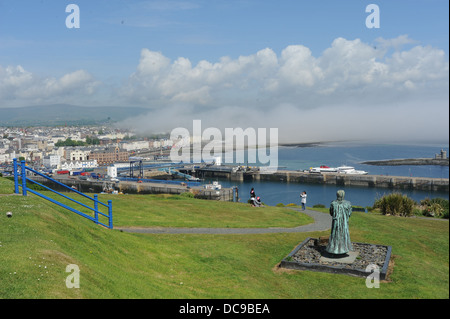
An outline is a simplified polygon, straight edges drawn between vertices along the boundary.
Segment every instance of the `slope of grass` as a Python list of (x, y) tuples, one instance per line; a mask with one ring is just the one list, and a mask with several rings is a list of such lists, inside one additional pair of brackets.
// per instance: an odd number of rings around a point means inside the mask
[[(448, 222), (440, 220), (427, 220), (358, 213), (354, 213), (350, 220), (352, 241), (392, 245), (395, 265), (389, 282), (381, 283), (380, 289), (367, 289), (364, 278), (307, 271), (292, 271), (280, 270), (276, 266), (295, 246), (306, 238), (328, 235), (328, 232), (250, 235), (155, 235), (126, 233), (101, 227), (88, 220), (33, 195), (26, 196), (0, 196), (0, 298), (319, 298), (449, 298), (449, 269)], [(177, 219), (163, 225), (187, 226), (189, 219), (195, 219), (198, 226), (223, 225), (210, 219), (231, 218), (224, 213), (195, 215), (196, 209), (191, 209), (187, 215), (179, 213), (183, 205), (182, 199), (166, 199), (142, 196), (136, 197), (113, 198), (113, 205), (118, 211), (115, 221), (126, 226), (128, 220), (151, 220), (150, 213), (140, 212), (146, 207), (164, 207), (164, 203), (174, 206), (165, 213), (167, 220)], [(68, 264), (77, 264), (80, 270), (80, 288), (66, 288), (66, 278), (71, 274), (65, 270)], [(221, 211), (223, 202), (201, 202), (214, 212)], [(267, 210), (265, 219), (277, 218), (278, 210)], [(0, 190), (9, 189), (11, 182), (0, 178)], [(13, 218), (6, 218), (5, 211), (13, 211)], [(226, 209), (233, 216), (234, 205)], [(236, 218), (243, 213), (237, 209)], [(148, 223), (139, 221), (139, 225)]]
[(129, 227), (229, 227), (248, 227), (252, 228), (259, 227), (294, 227), (314, 222), (312, 218), (293, 210), (274, 207), (253, 207), (245, 203), (240, 203), (194, 199), (176, 195), (100, 195), (99, 199), (105, 202), (109, 199), (113, 199), (114, 221), (114, 226)]

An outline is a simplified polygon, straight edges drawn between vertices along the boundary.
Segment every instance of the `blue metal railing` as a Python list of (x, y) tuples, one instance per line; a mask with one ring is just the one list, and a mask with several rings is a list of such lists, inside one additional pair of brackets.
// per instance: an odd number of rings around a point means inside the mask
[[(15, 193), (19, 195), (19, 187), (22, 187), (22, 196), (27, 196), (28, 192), (32, 193), (56, 204), (62, 207), (80, 215), (98, 224), (106, 227), (112, 230), (113, 226), (112, 201), (108, 199), (108, 205), (98, 200), (98, 196), (96, 193), (93, 198), (82, 193), (72, 188), (26, 166), (25, 161), (21, 161), (21, 168), (20, 173), (21, 183), (19, 183), (19, 176), (17, 159), (13, 159), (14, 167), (14, 173)], [(43, 177), (55, 183), (60, 186), (78, 194), (94, 202), (94, 208), (90, 207), (50, 188), (27, 177), (26, 170)], [(94, 211), (94, 217), (86, 214), (72, 207), (66, 205), (56, 200), (27, 187), (27, 181), (31, 182), (67, 199), (88, 209)], [(99, 221), (99, 215), (108, 218), (108, 224), (105, 224)], [(99, 204), (107, 208), (109, 214), (105, 214), (99, 210)]]

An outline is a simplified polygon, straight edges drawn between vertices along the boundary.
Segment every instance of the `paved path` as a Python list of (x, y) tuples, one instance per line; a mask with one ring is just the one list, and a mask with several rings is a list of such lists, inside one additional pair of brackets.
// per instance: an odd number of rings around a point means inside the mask
[(331, 228), (331, 216), (328, 214), (309, 210), (301, 211), (300, 209), (290, 208), (306, 214), (314, 219), (313, 223), (292, 228), (280, 228), (276, 227), (266, 228), (183, 228), (171, 227), (167, 228), (163, 227), (139, 228), (135, 227), (129, 228), (114, 227), (114, 229), (120, 230), (125, 232), (157, 234), (255, 234), (278, 233), (287, 233), (304, 232), (323, 231)]

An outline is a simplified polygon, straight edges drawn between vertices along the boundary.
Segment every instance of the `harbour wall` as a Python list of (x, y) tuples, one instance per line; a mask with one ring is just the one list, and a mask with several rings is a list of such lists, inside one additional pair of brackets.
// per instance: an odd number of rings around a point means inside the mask
[(200, 169), (198, 173), (203, 177), (216, 178), (225, 178), (234, 181), (244, 181), (248, 180), (261, 181), (272, 181), (292, 183), (317, 184), (326, 184), (342, 186), (353, 186), (379, 188), (418, 190), (444, 192), (449, 192), (449, 179), (439, 178), (416, 177), (398, 176), (372, 175), (343, 174), (341, 173), (314, 173), (295, 171), (287, 171), (281, 170), (274, 173), (265, 173), (258, 170), (241, 171), (233, 172), (232, 171), (226, 172), (222, 169), (217, 171), (210, 169), (203, 171)]
[[(56, 178), (59, 182), (70, 187), (74, 186), (78, 191), (90, 193), (100, 193), (104, 191), (105, 186), (111, 187), (113, 189), (126, 194), (172, 194), (177, 195), (188, 192), (192, 193), (195, 198), (225, 201), (235, 201), (238, 197), (238, 189), (236, 188), (208, 189), (201, 186), (189, 187), (180, 182), (180, 185), (176, 185), (160, 183), (141, 183), (126, 181), (122, 181), (118, 183), (92, 180), (79, 180), (75, 178)], [(68, 191), (65, 188), (40, 176), (28, 176), (32, 179), (39, 183), (58, 191)]]
[(449, 192), (449, 179), (413, 177), (375, 175), (363, 175), (341, 174), (328, 173), (316, 174), (291, 171), (284, 171), (271, 174), (256, 174), (252, 177), (257, 180), (274, 181), (281, 181), (291, 183), (305, 183), (328, 184), (342, 186), (353, 186), (379, 188), (404, 189), (413, 190), (440, 191)]

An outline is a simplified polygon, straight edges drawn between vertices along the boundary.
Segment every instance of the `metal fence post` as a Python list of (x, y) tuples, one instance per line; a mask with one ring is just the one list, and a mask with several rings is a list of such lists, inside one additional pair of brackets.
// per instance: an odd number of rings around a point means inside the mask
[(98, 224), (98, 195), (96, 194), (94, 194), (94, 209), (95, 219), (95, 223)]
[(27, 196), (26, 178), (26, 171), (25, 164), (25, 160), (22, 160), (21, 163), (21, 168), (22, 186), (22, 194), (23, 196)]
[(19, 194), (19, 190), (18, 175), (18, 169), (17, 158), (14, 158), (13, 160), (14, 178), (15, 190), (15, 194)]
[(108, 204), (109, 226), (110, 229), (113, 229), (113, 223), (112, 206), (112, 200), (108, 200)]

